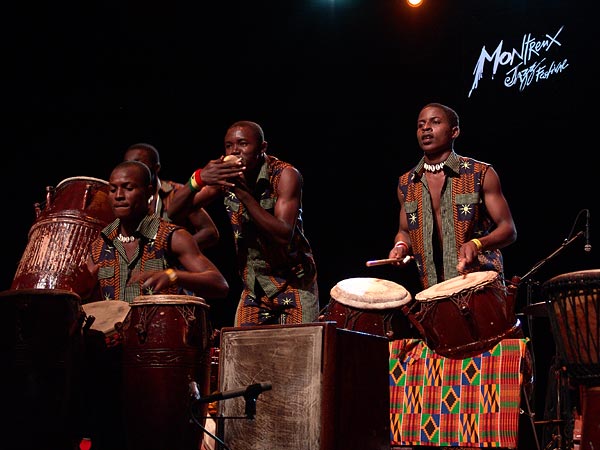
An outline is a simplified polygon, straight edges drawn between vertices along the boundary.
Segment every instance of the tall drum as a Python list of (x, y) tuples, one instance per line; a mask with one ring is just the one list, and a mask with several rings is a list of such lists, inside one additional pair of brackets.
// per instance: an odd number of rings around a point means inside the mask
[[(201, 428), (191, 420), (190, 407), (192, 399), (189, 391), (191, 382), (197, 382), (201, 397), (210, 394), (211, 336), (207, 311), (209, 307), (202, 298), (182, 295), (153, 295), (136, 297), (131, 304), (131, 310), (123, 326), (123, 359), (124, 375), (123, 392), (125, 423), (131, 450), (198, 450), (203, 434)], [(200, 416), (207, 417), (208, 405), (204, 404)]]
[(578, 381), (585, 384), (600, 385), (600, 269), (567, 273), (557, 276), (545, 282), (542, 287), (544, 296), (549, 306), (549, 315), (557, 347), (561, 357), (566, 364), (568, 374)]
[(12, 283), (11, 289), (63, 289), (77, 292), (78, 279), (76, 269), (84, 263), (88, 255), (88, 244), (97, 237), (101, 229), (114, 220), (114, 215), (108, 201), (108, 182), (100, 179), (88, 177), (73, 177), (62, 180), (56, 187), (47, 186), (45, 202), (36, 204), (36, 219), (29, 232), (28, 242)]

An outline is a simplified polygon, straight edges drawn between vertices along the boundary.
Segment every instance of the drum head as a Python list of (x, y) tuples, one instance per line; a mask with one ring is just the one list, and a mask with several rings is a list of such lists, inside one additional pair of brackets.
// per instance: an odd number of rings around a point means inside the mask
[(205, 300), (199, 297), (184, 295), (162, 295), (144, 295), (135, 297), (130, 307), (149, 305), (172, 305), (195, 304), (203, 306), (208, 308), (208, 305)]
[(582, 287), (598, 286), (600, 283), (600, 268), (567, 273), (556, 276), (547, 281), (542, 285), (542, 289), (545, 295), (549, 295), (553, 299), (557, 293), (561, 294), (573, 288)]
[(95, 319), (90, 328), (108, 334), (115, 330), (115, 323), (123, 322), (131, 309), (128, 302), (117, 300), (102, 300), (81, 305), (87, 316), (94, 316)]
[(418, 301), (433, 301), (442, 298), (447, 298), (464, 290), (479, 286), (485, 285), (496, 279), (498, 277), (498, 273), (494, 271), (479, 271), (458, 276), (434, 285), (416, 294), (414, 298)]
[(56, 187), (57, 189), (71, 182), (76, 181), (90, 181), (103, 185), (109, 185), (108, 181), (92, 177), (82, 176), (78, 176), (76, 177), (72, 177), (64, 179), (60, 182), (58, 184)]
[(412, 296), (404, 287), (397, 283), (383, 279), (363, 277), (345, 279), (339, 282), (331, 289), (330, 294), (333, 299), (344, 305), (360, 309), (390, 309), (397, 308), (411, 301)]

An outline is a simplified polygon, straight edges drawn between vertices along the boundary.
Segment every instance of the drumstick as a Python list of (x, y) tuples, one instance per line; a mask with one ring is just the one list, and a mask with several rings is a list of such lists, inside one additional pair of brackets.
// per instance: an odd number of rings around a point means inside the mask
[[(399, 261), (397, 258), (390, 258), (386, 259), (372, 260), (366, 262), (366, 266), (369, 267), (395, 263)], [(406, 255), (402, 261), (405, 264), (409, 262), (413, 257), (410, 255)]]

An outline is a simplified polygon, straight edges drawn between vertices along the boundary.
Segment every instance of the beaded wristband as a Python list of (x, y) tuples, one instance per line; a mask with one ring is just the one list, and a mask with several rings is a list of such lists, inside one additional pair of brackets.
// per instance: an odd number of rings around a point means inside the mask
[(168, 277), (170, 281), (170, 284), (173, 284), (177, 282), (178, 278), (177, 274), (174, 269), (170, 268), (169, 268), (164, 271), (164, 272)]
[(476, 245), (478, 252), (481, 251), (481, 250), (483, 246), (479, 239), (474, 238), (470, 240)]
[(408, 244), (403, 241), (400, 240), (395, 243), (394, 247), (399, 247), (404, 246), (408, 252), (409, 248)]
[(201, 173), (202, 169), (197, 169), (191, 176), (189, 182), (190, 189), (194, 192), (198, 192), (205, 184), (202, 180), (201, 177)]

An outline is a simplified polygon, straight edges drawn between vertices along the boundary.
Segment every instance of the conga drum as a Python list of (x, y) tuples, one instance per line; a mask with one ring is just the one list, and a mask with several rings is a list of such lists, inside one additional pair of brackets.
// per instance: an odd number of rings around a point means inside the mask
[(82, 307), (85, 317), (84, 321), (90, 321), (89, 329), (98, 331), (104, 335), (106, 347), (112, 347), (123, 344), (122, 330), (123, 324), (129, 313), (131, 308), (129, 303), (121, 300), (104, 300), (83, 304)]
[(43, 447), (48, 449), (69, 448), (77, 433), (77, 409), (79, 380), (78, 369), (81, 356), (80, 316), (80, 297), (72, 291), (53, 289), (21, 289), (0, 292), (0, 315), (5, 323), (0, 329), (0, 356), (2, 363), (0, 374), (0, 383), (3, 387), (2, 406), (5, 412), (3, 420), (2, 447), (7, 449), (22, 450)]
[(330, 291), (330, 301), (323, 311), (320, 321), (336, 321), (337, 327), (386, 337), (390, 339), (397, 339), (407, 332), (410, 325), (400, 307), (411, 301), (412, 296), (404, 287), (399, 284), (389, 280), (365, 277), (358, 277), (343, 280), (337, 283)]
[[(415, 302), (412, 306), (411, 313), (420, 325), (420, 330), (427, 344), (431, 349), (445, 357), (462, 359), (476, 355), (490, 349), (502, 339), (519, 337), (522, 332), (519, 320), (512, 322), (513, 313), (507, 306), (507, 289), (496, 271), (480, 271), (458, 276), (432, 286), (416, 294)], [(412, 311), (416, 307), (416, 312)]]
[(108, 200), (108, 182), (100, 179), (88, 177), (73, 177), (62, 180), (55, 188), (50, 186), (46, 188), (46, 201), (36, 204), (36, 218), (29, 232), (27, 246), (22, 256), (10, 289), (61, 289), (81, 292), (78, 288), (79, 281), (77, 269), (84, 264), (88, 255), (88, 246), (98, 235), (103, 228), (115, 219)]
[[(180, 295), (137, 296), (131, 304), (131, 310), (123, 326), (123, 387), (124, 417), (131, 450), (197, 450), (202, 440), (203, 430), (190, 418), (190, 407), (193, 399), (190, 394), (190, 383), (196, 382), (200, 396), (208, 396), (210, 387), (211, 337), (207, 303), (199, 297)], [(208, 405), (202, 404), (197, 418), (204, 425), (207, 414)]]
[(600, 385), (600, 270), (596, 269), (568, 273), (557, 276), (545, 282), (541, 288), (549, 308), (549, 316), (559, 355), (563, 361), (569, 376), (581, 383), (592, 385)]

